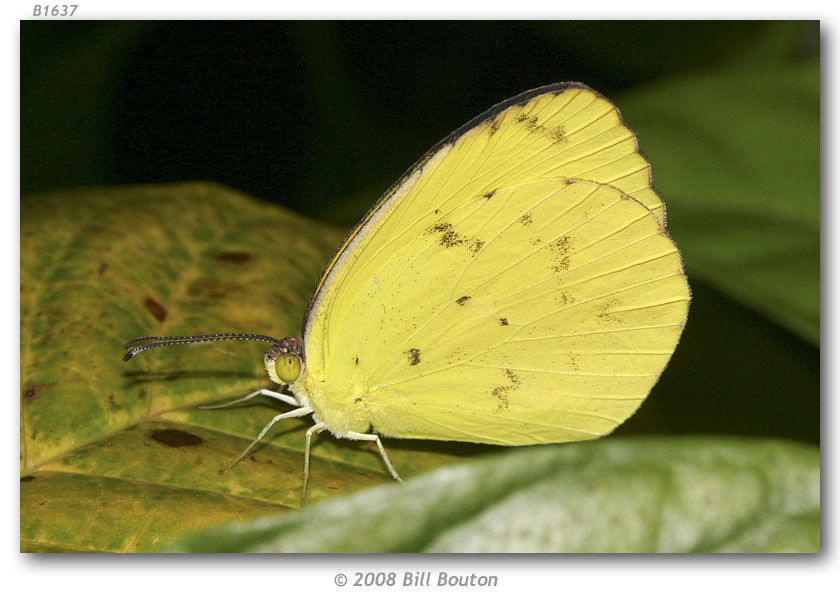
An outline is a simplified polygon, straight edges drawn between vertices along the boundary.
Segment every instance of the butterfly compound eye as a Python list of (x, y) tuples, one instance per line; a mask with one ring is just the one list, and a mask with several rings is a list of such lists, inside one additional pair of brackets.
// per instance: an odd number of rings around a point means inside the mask
[(303, 340), (299, 338), (286, 338), (271, 348), (265, 356), (265, 368), (270, 379), (279, 384), (292, 384), (299, 379), (304, 369), (303, 350)]
[(300, 359), (295, 355), (290, 353), (286, 353), (276, 357), (274, 368), (277, 376), (283, 383), (288, 384), (294, 383), (301, 376), (301, 364)]

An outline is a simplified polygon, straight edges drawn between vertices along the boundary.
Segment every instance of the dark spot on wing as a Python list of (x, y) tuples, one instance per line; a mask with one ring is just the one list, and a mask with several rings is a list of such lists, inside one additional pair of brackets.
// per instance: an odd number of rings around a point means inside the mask
[(554, 254), (553, 259), (552, 270), (556, 273), (569, 269), (569, 255), (571, 247), (571, 239), (566, 235), (555, 240), (548, 245), (549, 250)]
[(492, 135), (498, 131), (499, 127), (502, 123), (502, 115), (500, 114), (495, 116), (495, 117), (490, 123), (490, 135)]
[(507, 318), (501, 317), (503, 318), (499, 318), (500, 325), (502, 326), (506, 326), (509, 324)]
[(559, 297), (556, 298), (556, 301), (560, 304), (564, 305), (568, 304), (572, 302), (572, 298), (566, 293), (565, 292), (561, 292)]
[(357, 365), (359, 364), (359, 358), (356, 354), (356, 356), (354, 356), (354, 364)]
[(153, 299), (151, 297), (147, 297), (144, 302), (146, 308), (160, 323), (164, 322), (168, 314), (168, 312), (163, 306)]
[(557, 273), (567, 270), (569, 266), (569, 260), (567, 256), (558, 261), (552, 266), (552, 270)]
[(611, 299), (605, 303), (596, 307), (598, 311), (598, 318), (615, 323), (624, 323), (623, 318), (610, 311), (621, 303), (616, 299)]
[(520, 217), (519, 222), (523, 225), (527, 226), (533, 223), (533, 218), (531, 214), (529, 213), (525, 213)]
[(20, 481), (21, 483), (28, 482), (32, 481), (36, 479), (36, 477), (31, 475), (27, 475), (27, 476), (20, 477)]
[(561, 125), (557, 125), (547, 132), (549, 136), (554, 142), (561, 143), (566, 141), (566, 135), (565, 128)]
[(521, 116), (517, 119), (519, 122), (524, 124), (525, 128), (532, 132), (545, 132), (545, 127), (539, 123), (537, 116), (533, 116), (529, 118), (525, 115), (519, 115)]
[(201, 444), (203, 440), (199, 437), (179, 429), (163, 429), (154, 431), (150, 436), (153, 440), (170, 447), (195, 446)]
[(429, 233), (441, 232), (446, 231), (451, 228), (451, 223), (436, 223), (427, 228), (426, 232)]
[(491, 391), (491, 395), (498, 399), (497, 408), (497, 412), (500, 412), (508, 408), (509, 408), (509, 399), (507, 395), (507, 392), (510, 386), (498, 386)]
[[(470, 238), (465, 237), (455, 231), (450, 223), (444, 222), (442, 223), (436, 223), (430, 226), (425, 230), (424, 234), (429, 235), (440, 234), (439, 245), (449, 248), (463, 245), (468, 242)], [(484, 242), (480, 240), (473, 240), (470, 248), (474, 254), (480, 249)]]
[(353, 402), (355, 403), (359, 403), (363, 402), (363, 399), (359, 397), (355, 398), (354, 398)]
[(462, 306), (472, 297), (470, 296), (462, 296), (456, 300), (456, 303), (461, 306)]
[(505, 369), (503, 372), (505, 376), (511, 383), (507, 385), (497, 386), (491, 390), (491, 395), (498, 399), (498, 403), (496, 409), (497, 413), (509, 408), (510, 400), (509, 393), (519, 388), (520, 384), (520, 378), (515, 372), (510, 369)]
[(405, 352), (408, 358), (409, 365), (413, 366), (420, 363), (420, 350), (416, 348), (412, 348)]
[(443, 233), (441, 237), (440, 244), (448, 248), (461, 245), (465, 243), (466, 239), (453, 230), (449, 229)]
[(489, 191), (484, 194), (483, 193), (483, 197), (488, 199), (492, 198), (495, 194), (497, 190), (495, 189), (490, 191)]
[(218, 253), (216, 256), (217, 260), (232, 263), (244, 263), (250, 261), (253, 257), (250, 253), (242, 251), (229, 251)]

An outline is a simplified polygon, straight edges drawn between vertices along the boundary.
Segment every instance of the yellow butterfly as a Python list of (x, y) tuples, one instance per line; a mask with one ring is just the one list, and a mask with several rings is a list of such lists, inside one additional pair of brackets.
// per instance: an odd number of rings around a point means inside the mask
[(581, 83), (562, 83), (531, 90), (497, 104), (438, 143), (391, 187), (346, 238), (325, 269), (307, 308), (302, 337), (280, 339), (252, 334), (221, 334), (138, 338), (126, 344), (126, 360), (146, 349), (168, 345), (250, 339), (273, 344), (264, 361), (269, 378), (290, 393), (262, 389), (218, 408), (262, 394), (289, 403), (294, 409), (276, 416), (233, 464), (241, 460), (277, 420), (311, 415), (316, 423), (307, 430), (303, 490), (305, 501), (311, 437), (326, 429), (339, 438), (374, 441), (392, 477), (400, 479), (382, 446), (381, 437), (433, 439), (512, 445), (558, 443), (595, 438), (610, 433), (636, 410), (659, 378), (678, 342), (686, 320), (690, 296), (679, 253), (664, 227), (665, 209), (651, 182), (650, 166), (613, 103)]

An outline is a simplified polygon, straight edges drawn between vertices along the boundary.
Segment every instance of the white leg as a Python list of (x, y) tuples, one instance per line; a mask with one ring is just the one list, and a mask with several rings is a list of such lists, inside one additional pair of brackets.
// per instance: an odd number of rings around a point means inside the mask
[(258, 436), (231, 464), (220, 471), (220, 474), (228, 470), (237, 464), (265, 435), (274, 424), (281, 419), (292, 418), (308, 415), (314, 411), (309, 407), (302, 407), (285, 413), (279, 414), (272, 419), (263, 429)]
[(243, 397), (223, 404), (208, 406), (200, 406), (199, 409), (207, 410), (212, 409), (225, 408), (248, 400), (256, 396), (261, 395), (267, 396), (287, 403), (293, 406), (300, 406), (297, 400), (294, 396), (284, 394), (266, 389), (260, 389), (249, 394)]
[(345, 437), (349, 439), (363, 441), (375, 441), (378, 447), (380, 454), (390, 473), (396, 480), (402, 482), (402, 480), (397, 473), (391, 463), (386, 453), (378, 435), (372, 434), (352, 432), (346, 432)]
[(317, 423), (308, 429), (305, 435), (305, 446), (304, 469), (304, 474), (302, 494), (302, 508), (305, 504), (306, 498), (306, 492), (308, 483), (309, 473), (310, 448), (311, 442), (311, 436), (320, 432), (327, 428), (324, 423)]

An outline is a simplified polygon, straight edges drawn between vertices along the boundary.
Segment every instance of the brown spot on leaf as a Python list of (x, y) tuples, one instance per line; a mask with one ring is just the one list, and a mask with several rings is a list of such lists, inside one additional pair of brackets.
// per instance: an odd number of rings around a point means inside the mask
[(507, 318), (502, 317), (502, 318), (499, 319), (500, 325), (505, 326), (506, 326), (509, 324)]
[(150, 437), (155, 441), (161, 444), (172, 447), (193, 446), (199, 445), (203, 442), (202, 438), (179, 429), (161, 429), (153, 432)]
[(60, 307), (53, 307), (46, 308), (45, 314), (48, 325), (55, 325), (67, 319), (67, 312)]
[(104, 274), (108, 267), (108, 263), (102, 262), (99, 267), (98, 269), (98, 273), (100, 276)]
[(36, 477), (31, 475), (27, 475), (20, 478), (20, 483), (28, 482), (32, 481), (36, 479)]
[(34, 399), (39, 396), (42, 392), (56, 384), (50, 383), (44, 383), (42, 384), (32, 384), (26, 387), (22, 392), (22, 399), (29, 401)]
[(118, 403), (115, 400), (114, 393), (110, 394), (109, 393), (108, 402), (109, 409), (115, 410), (119, 410), (123, 407)]
[(168, 314), (167, 310), (160, 304), (151, 297), (147, 297), (144, 302), (146, 308), (160, 323), (164, 322)]
[(413, 366), (420, 363), (420, 350), (416, 348), (412, 348), (405, 352), (408, 358), (409, 365)]
[(462, 306), (472, 297), (470, 296), (462, 296), (456, 300), (456, 303), (461, 306)]
[(216, 256), (217, 260), (224, 262), (239, 264), (252, 260), (253, 255), (244, 251), (229, 251), (218, 253)]

